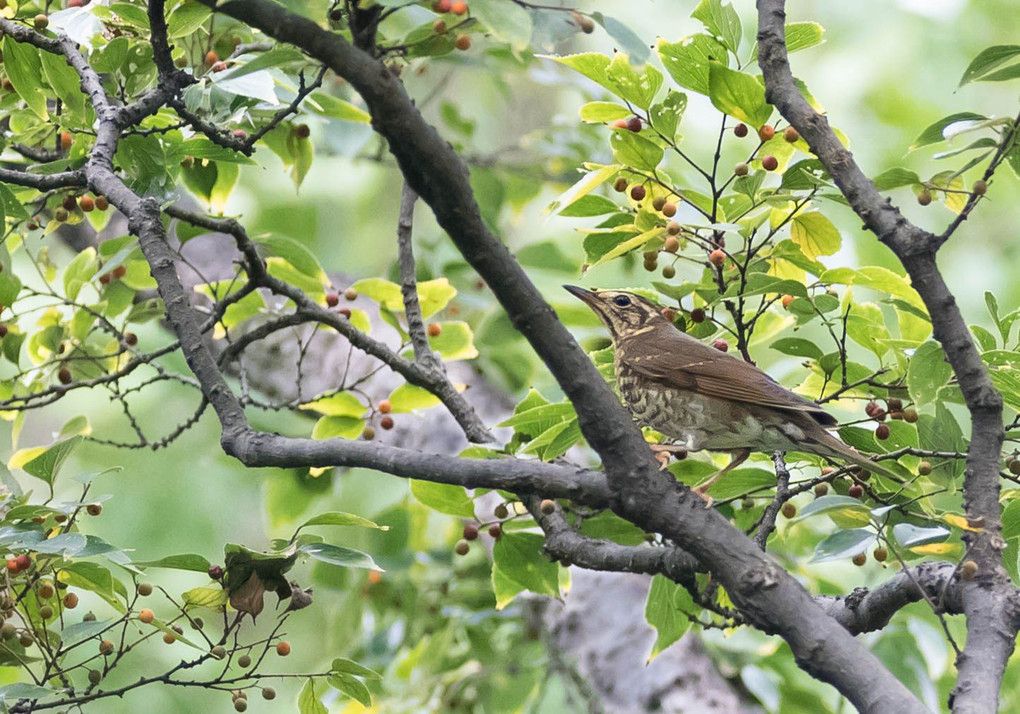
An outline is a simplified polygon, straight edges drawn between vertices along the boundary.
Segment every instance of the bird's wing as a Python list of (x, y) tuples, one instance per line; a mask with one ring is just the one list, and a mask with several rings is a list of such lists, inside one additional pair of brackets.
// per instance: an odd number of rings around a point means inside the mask
[(657, 349), (654, 353), (644, 350), (638, 355), (625, 357), (628, 366), (646, 376), (682, 389), (694, 390), (701, 394), (726, 400), (806, 413), (823, 426), (831, 426), (837, 423), (836, 419), (815, 403), (788, 390), (754, 365), (728, 355), (670, 328), (670, 332), (662, 331), (656, 335), (655, 344)]

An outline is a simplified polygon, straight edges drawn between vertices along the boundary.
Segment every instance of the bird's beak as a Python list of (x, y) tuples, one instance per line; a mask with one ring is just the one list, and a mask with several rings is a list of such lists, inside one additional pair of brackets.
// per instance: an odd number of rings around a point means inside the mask
[(588, 289), (572, 285), (563, 285), (562, 287), (570, 293), (590, 306), (594, 306), (599, 301), (596, 293)]

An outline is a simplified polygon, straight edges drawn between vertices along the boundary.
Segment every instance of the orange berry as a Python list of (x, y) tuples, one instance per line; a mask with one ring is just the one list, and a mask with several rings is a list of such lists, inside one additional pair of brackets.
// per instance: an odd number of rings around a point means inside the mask
[(711, 264), (717, 267), (721, 267), (725, 262), (726, 257), (724, 252), (720, 249), (716, 249), (711, 252), (709, 256), (709, 260)]
[(770, 125), (764, 125), (758, 132), (760, 138), (763, 142), (769, 140), (773, 138), (775, 133), (775, 129)]
[(109, 640), (103, 640), (99, 646), (99, 650), (101, 654), (106, 655), (111, 654), (114, 650), (115, 646), (113, 642)]
[(76, 608), (79, 602), (78, 596), (74, 593), (67, 593), (63, 599), (63, 606), (67, 609), (72, 609)]
[(60, 141), (61, 147), (64, 152), (69, 151), (73, 143), (73, 137), (71, 133), (66, 131), (60, 132)]
[(79, 199), (78, 204), (83, 212), (90, 212), (94, 210), (96, 206), (96, 202), (92, 197), (88, 196), (83, 196)]
[(392, 412), (392, 405), (390, 401), (384, 399), (379, 402), (377, 406), (377, 410), (382, 414), (388, 414)]
[(450, 10), (453, 14), (458, 15), (465, 15), (468, 11), (468, 7), (467, 3), (462, 0), (454, 0), (450, 6)]
[(280, 641), (276, 646), (276, 651), (279, 656), (288, 656), (291, 652), (291, 645), (286, 641)]
[(155, 617), (154, 612), (150, 609), (142, 609), (138, 614), (138, 619), (142, 622), (146, 624), (152, 623)]
[(782, 304), (783, 308), (788, 309), (790, 305), (795, 299), (795, 297), (791, 295), (784, 295), (782, 298)]
[(219, 56), (215, 51), (210, 50), (206, 54), (204, 58), (204, 63), (207, 68), (210, 68), (219, 61)]
[(667, 217), (672, 217), (676, 214), (677, 210), (677, 205), (671, 202), (668, 202), (663, 205), (662, 210), (663, 215)]
[(427, 330), (428, 336), (433, 337), (437, 337), (442, 333), (442, 328), (440, 324), (436, 323), (432, 323), (428, 325)]
[(456, 37), (455, 42), (455, 46), (458, 50), (465, 51), (471, 48), (471, 40), (470, 36), (465, 34), (461, 34)]
[[(618, 119), (611, 123), (611, 127), (618, 129), (628, 129), (628, 124), (627, 120), (622, 119)], [(624, 183), (624, 187), (626, 187), (626, 183)]]

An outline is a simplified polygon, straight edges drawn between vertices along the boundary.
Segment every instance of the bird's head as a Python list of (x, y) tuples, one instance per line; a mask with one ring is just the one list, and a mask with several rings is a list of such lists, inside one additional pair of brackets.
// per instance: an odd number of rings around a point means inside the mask
[(610, 331), (613, 341), (647, 327), (670, 326), (669, 322), (662, 314), (662, 308), (643, 297), (630, 292), (619, 290), (603, 290), (587, 289), (570, 285), (563, 285), (566, 290), (587, 304), (601, 319)]

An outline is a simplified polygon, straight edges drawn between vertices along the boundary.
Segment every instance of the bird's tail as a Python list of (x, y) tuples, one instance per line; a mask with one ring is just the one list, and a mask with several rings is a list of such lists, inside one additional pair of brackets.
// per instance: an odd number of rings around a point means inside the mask
[(887, 477), (899, 482), (904, 479), (901, 475), (881, 464), (872, 460), (851, 446), (842, 441), (820, 427), (817, 433), (809, 435), (821, 446), (817, 453), (849, 462), (862, 467), (873, 473)]

